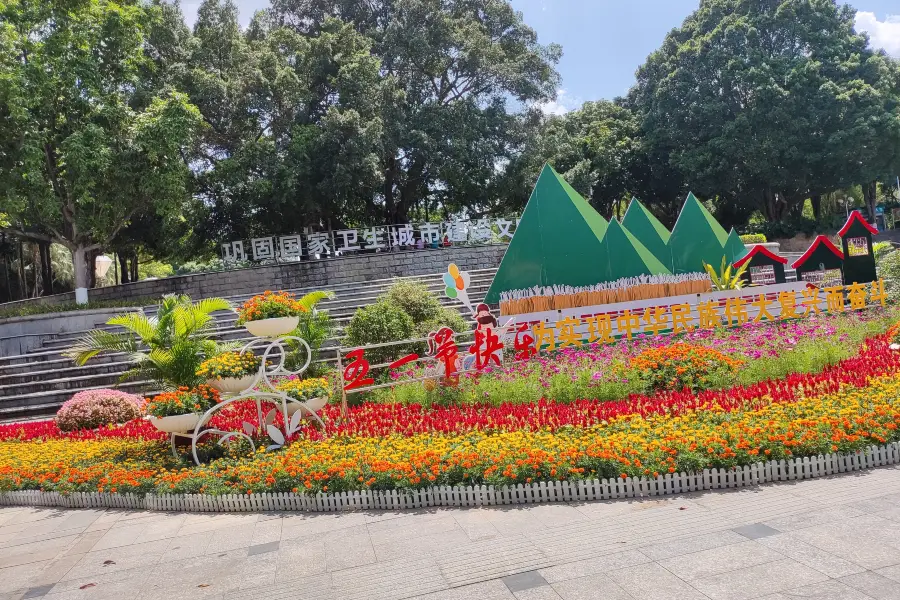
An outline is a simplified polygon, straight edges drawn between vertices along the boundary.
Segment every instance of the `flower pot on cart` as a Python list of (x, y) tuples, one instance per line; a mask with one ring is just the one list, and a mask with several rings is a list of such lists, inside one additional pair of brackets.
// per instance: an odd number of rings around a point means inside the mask
[(298, 327), (299, 323), (299, 316), (290, 316), (248, 321), (244, 323), (245, 328), (255, 337), (266, 338), (276, 338), (290, 333)]
[(234, 377), (226, 377), (219, 379), (211, 379), (207, 380), (207, 384), (221, 392), (227, 394), (238, 394), (248, 389), (255, 380), (256, 374), (251, 374), (240, 378)]
[(159, 430), (166, 433), (186, 433), (192, 431), (197, 425), (201, 416), (199, 413), (186, 413), (186, 414), (157, 417), (149, 416), (147, 417), (151, 424)]

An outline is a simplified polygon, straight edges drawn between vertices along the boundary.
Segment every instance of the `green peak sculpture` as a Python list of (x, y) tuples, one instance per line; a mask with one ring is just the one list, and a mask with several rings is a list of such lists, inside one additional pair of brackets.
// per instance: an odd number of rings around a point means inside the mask
[(632, 197), (621, 224), (631, 233), (661, 262), (671, 270), (672, 259), (668, 244), (671, 235), (666, 227), (637, 199)]

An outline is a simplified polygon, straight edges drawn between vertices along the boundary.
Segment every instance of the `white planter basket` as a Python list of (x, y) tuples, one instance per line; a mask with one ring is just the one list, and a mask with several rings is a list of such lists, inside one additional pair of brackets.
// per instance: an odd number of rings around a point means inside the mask
[(327, 405), (328, 398), (324, 396), (322, 397), (313, 398), (302, 403), (296, 400), (292, 399), (289, 400), (287, 406), (287, 414), (290, 416), (297, 412), (301, 408), (301, 404), (305, 404), (313, 413), (317, 413)]
[(210, 379), (206, 381), (208, 385), (221, 392), (227, 394), (238, 394), (248, 389), (254, 382), (256, 375), (255, 374), (237, 378), (232, 377), (219, 379)]
[(245, 322), (244, 326), (253, 336), (263, 338), (276, 338), (293, 332), (299, 324), (299, 316), (290, 316), (258, 320)]
[(147, 417), (151, 424), (159, 430), (166, 433), (186, 433), (193, 430), (199, 422), (201, 414), (195, 413), (188, 413), (186, 414), (169, 416), (160, 418), (149, 416)]

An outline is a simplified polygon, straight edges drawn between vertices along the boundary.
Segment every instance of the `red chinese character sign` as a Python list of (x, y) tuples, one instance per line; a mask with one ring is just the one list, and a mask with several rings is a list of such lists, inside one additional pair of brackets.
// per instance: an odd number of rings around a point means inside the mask
[[(461, 364), (455, 339), (455, 333), (448, 327), (442, 327), (438, 331), (429, 333), (427, 337), (428, 355), (434, 358), (435, 362), (433, 366), (426, 369), (426, 373), (436, 377), (440, 377), (444, 385), (454, 386), (458, 383)], [(426, 379), (426, 388), (429, 385)]]

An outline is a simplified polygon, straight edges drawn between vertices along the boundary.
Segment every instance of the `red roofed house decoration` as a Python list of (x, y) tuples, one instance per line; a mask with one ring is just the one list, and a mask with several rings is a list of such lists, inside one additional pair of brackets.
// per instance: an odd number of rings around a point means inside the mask
[(821, 288), (835, 286), (841, 286), (843, 282), (843, 274), (844, 256), (842, 252), (834, 246), (827, 236), (819, 235), (815, 239), (807, 251), (791, 265), (797, 272), (798, 280), (808, 282)]
[(854, 210), (849, 216), (847, 221), (838, 233), (841, 238), (844, 257), (843, 284), (848, 285), (854, 283), (868, 283), (876, 280), (877, 278), (872, 236), (877, 233), (877, 229), (865, 221), (859, 211)]
[(733, 264), (736, 269), (748, 263), (748, 267), (742, 276), (747, 284), (762, 285), (768, 285), (786, 283), (786, 278), (784, 269), (787, 259), (776, 255), (761, 245), (754, 245), (750, 251), (742, 258)]

